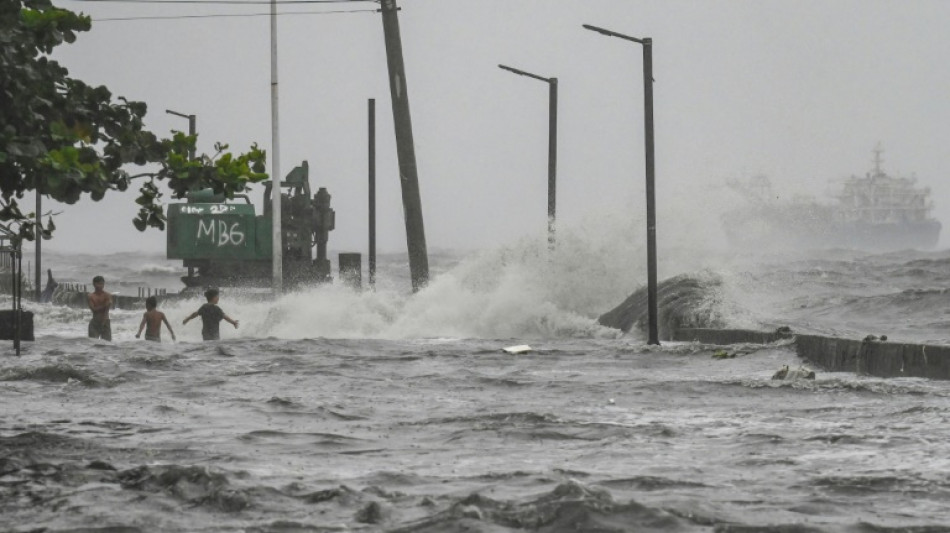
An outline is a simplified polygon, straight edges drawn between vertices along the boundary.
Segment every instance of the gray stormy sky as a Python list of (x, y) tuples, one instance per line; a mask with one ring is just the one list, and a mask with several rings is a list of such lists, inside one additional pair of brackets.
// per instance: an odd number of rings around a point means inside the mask
[[(643, 211), (643, 137), (641, 47), (581, 29), (584, 22), (654, 40), (658, 238), (660, 245), (688, 244), (697, 232), (714, 240), (721, 205), (714, 191), (725, 179), (766, 174), (779, 191), (825, 193), (829, 181), (870, 170), (873, 145), (883, 143), (886, 171), (915, 176), (934, 191), (935, 216), (950, 226), (950, 134), (950, 1), (837, 1), (400, 0), (400, 18), (428, 245), (432, 248), (481, 248), (536, 233), (542, 239), (546, 220), (547, 85), (497, 69), (499, 62), (560, 80), (558, 199), (559, 224), (570, 224), (597, 210)], [(197, 114), (200, 152), (210, 153), (217, 140), (240, 152), (256, 142), (271, 153), (269, 17), (265, 16), (115, 21), (106, 18), (268, 12), (268, 5), (167, 5), (59, 0), (56, 5), (93, 16), (93, 29), (56, 54), (73, 76), (150, 106), (145, 125), (159, 134), (187, 129), (187, 120), (164, 113), (166, 109)], [(406, 250), (380, 15), (370, 12), (317, 15), (290, 14), (278, 17), (281, 169), (284, 175), (303, 160), (309, 160), (312, 188), (328, 187), (337, 213), (337, 229), (331, 234), (330, 249), (366, 253), (366, 101), (377, 98), (379, 250)], [(56, 206), (58, 231), (45, 247), (58, 251), (164, 251), (164, 233), (151, 230), (143, 234), (133, 229), (134, 194), (115, 194), (96, 204), (87, 199), (74, 206)], [(282, 6), (281, 11), (373, 10), (376, 3)], [(950, 241), (947, 227), (940, 247)]]

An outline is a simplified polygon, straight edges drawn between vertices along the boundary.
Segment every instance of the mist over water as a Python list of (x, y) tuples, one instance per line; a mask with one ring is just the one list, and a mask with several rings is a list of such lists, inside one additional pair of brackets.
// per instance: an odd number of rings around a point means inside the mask
[[(425, 290), (413, 295), (409, 289), (408, 265), (403, 254), (381, 254), (375, 291), (368, 290), (364, 256), (364, 291), (354, 291), (338, 280), (333, 283), (307, 287), (273, 301), (262, 297), (259, 292), (224, 288), (220, 306), (233, 317), (241, 320), (241, 328), (235, 332), (227, 324), (222, 329), (227, 337), (299, 339), (321, 337), (350, 338), (530, 338), (617, 335), (594, 324), (597, 316), (623, 299), (645, 279), (645, 261), (634, 258), (643, 254), (642, 237), (630, 237), (629, 222), (615, 215), (605, 215), (576, 226), (559, 228), (556, 248), (549, 249), (545, 235), (533, 235), (504, 247), (472, 253), (440, 252), (430, 253), (431, 282)], [(45, 259), (59, 281), (83, 281), (98, 272), (106, 277), (108, 290), (129, 294), (145, 283), (172, 291), (185, 270), (155, 256), (144, 257), (133, 254), (118, 254), (104, 257), (65, 255)], [(164, 303), (162, 307), (168, 315), (185, 316), (202, 304), (198, 294), (193, 301)], [(113, 321), (123, 325), (138, 314), (114, 313)], [(183, 338), (198, 340), (196, 328), (189, 328)], [(77, 264), (83, 265), (85, 272), (77, 272)]]
[[(433, 251), (430, 255), (431, 283), (416, 295), (410, 292), (408, 262), (404, 254), (383, 254), (379, 256), (376, 289), (369, 290), (364, 256), (363, 291), (354, 291), (339, 281), (304, 288), (273, 300), (257, 291), (223, 288), (220, 307), (242, 323), (238, 331), (224, 324), (223, 338), (367, 338), (390, 339), (435, 338), (466, 339), (616, 338), (618, 332), (598, 326), (595, 319), (646, 284), (645, 224), (641, 216), (617, 211), (592, 212), (578, 222), (558, 226), (556, 247), (549, 248), (545, 234), (530, 235), (505, 246), (474, 252)], [(848, 250), (739, 250), (723, 246), (714, 206), (729, 198), (727, 190), (704, 189), (691, 201), (683, 201), (666, 216), (658, 236), (658, 272), (661, 281), (681, 274), (718, 281), (708, 284), (709, 305), (726, 326), (765, 329), (788, 325), (801, 330), (857, 336), (888, 334), (896, 340), (947, 343), (944, 327), (950, 320), (945, 311), (948, 253), (944, 251), (873, 254)], [(107, 289), (119, 294), (135, 294), (141, 285), (177, 291), (185, 268), (158, 255), (128, 253), (100, 256), (53, 253), (44, 260), (58, 280), (89, 284), (92, 276), (100, 273), (107, 278)], [(39, 330), (80, 336), (85, 328), (83, 311), (45, 307), (37, 311)], [(131, 339), (141, 314), (137, 311), (114, 311), (116, 338)], [(175, 325), (204, 301), (197, 294), (194, 299), (161, 304)], [(182, 340), (199, 341), (199, 326), (178, 327)]]
[[(180, 322), (203, 302), (201, 298), (161, 304), (180, 340), (158, 344), (133, 339), (144, 310), (112, 311), (114, 343), (85, 339), (88, 311), (27, 303), (35, 315), (36, 342), (25, 343), (22, 357), (0, 356), (0, 514), (8, 531), (305, 531), (760, 531), (935, 532), (950, 529), (945, 503), (950, 491), (945, 473), (950, 466), (950, 385), (919, 379), (883, 379), (820, 371), (814, 381), (772, 381), (778, 367), (802, 365), (789, 344), (728, 346), (731, 359), (712, 358), (719, 348), (689, 342), (647, 346), (637, 330), (628, 335), (597, 325), (597, 318), (646, 282), (643, 221), (617, 213), (600, 213), (558, 228), (556, 249), (549, 250), (544, 234), (476, 253), (431, 252), (432, 283), (417, 294), (410, 293), (407, 258), (401, 254), (381, 255), (376, 290), (356, 291), (335, 281), (270, 300), (253, 291), (224, 288), (219, 305), (242, 326), (222, 325), (222, 342), (200, 342), (200, 324)], [(660, 247), (660, 278), (688, 273), (709, 296), (701, 305), (729, 326), (817, 331), (856, 337), (871, 333), (920, 342), (948, 343), (947, 251), (872, 255), (847, 250), (761, 254), (725, 250), (670, 223)], [(107, 289), (134, 295), (140, 283), (173, 289), (184, 270), (155, 255), (128, 253), (100, 257), (50, 254), (46, 262), (60, 281), (88, 282), (95, 273), (107, 276)], [(531, 344), (533, 352), (515, 356), (500, 351), (511, 344)]]

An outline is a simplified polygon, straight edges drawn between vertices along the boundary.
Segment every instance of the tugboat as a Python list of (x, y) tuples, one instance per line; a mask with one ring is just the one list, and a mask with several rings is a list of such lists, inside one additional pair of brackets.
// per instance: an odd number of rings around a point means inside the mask
[(930, 188), (917, 186), (915, 178), (893, 177), (882, 170), (882, 147), (874, 148), (874, 168), (863, 177), (853, 176), (847, 179), (833, 202), (822, 203), (812, 199), (798, 198), (782, 202), (776, 201), (767, 177), (759, 176), (744, 184), (730, 183), (733, 189), (740, 191), (749, 201), (748, 205), (726, 213), (722, 220), (725, 233), (731, 244), (737, 247), (763, 249), (799, 248), (812, 249), (841, 248), (881, 252), (908, 249), (926, 250), (936, 247), (942, 225), (930, 215), (933, 207)]

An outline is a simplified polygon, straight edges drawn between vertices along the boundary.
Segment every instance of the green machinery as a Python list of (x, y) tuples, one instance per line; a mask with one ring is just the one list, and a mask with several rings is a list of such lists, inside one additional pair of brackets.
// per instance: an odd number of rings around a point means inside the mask
[[(169, 204), (167, 216), (167, 259), (181, 259), (189, 274), (181, 278), (187, 287), (218, 286), (270, 286), (272, 277), (272, 185), (269, 181), (264, 189), (264, 215), (256, 215), (254, 206), (246, 195), (234, 195), (243, 202), (234, 201), (228, 202), (220, 195), (213, 195), (209, 189), (188, 193), (187, 203)], [(290, 286), (330, 280), (331, 270), (327, 254), (328, 233), (335, 227), (335, 212), (330, 206), (331, 196), (324, 187), (311, 197), (307, 164), (305, 160), (301, 166), (294, 168), (280, 184), (281, 196), (281, 224), (283, 247), (283, 271), (285, 283)], [(312, 257), (314, 245), (317, 249), (316, 258)]]

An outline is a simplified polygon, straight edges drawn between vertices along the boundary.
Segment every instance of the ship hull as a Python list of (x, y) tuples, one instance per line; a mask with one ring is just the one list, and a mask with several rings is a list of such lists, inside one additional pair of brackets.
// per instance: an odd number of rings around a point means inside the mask
[(725, 221), (724, 228), (729, 242), (736, 247), (757, 250), (787, 249), (791, 248), (820, 249), (838, 248), (882, 252), (911, 249), (918, 250), (929, 250), (936, 247), (942, 227), (940, 222), (935, 220), (895, 223), (884, 223), (842, 222), (818, 219), (802, 220), (791, 220), (772, 217), (750, 217), (746, 216), (732, 222)]
[(935, 220), (926, 221), (883, 224), (863, 224), (859, 223), (841, 224), (839, 228), (835, 233), (837, 240), (832, 242), (838, 247), (843, 247), (876, 251), (889, 251), (909, 249), (928, 250), (936, 247), (941, 229), (941, 223)]

